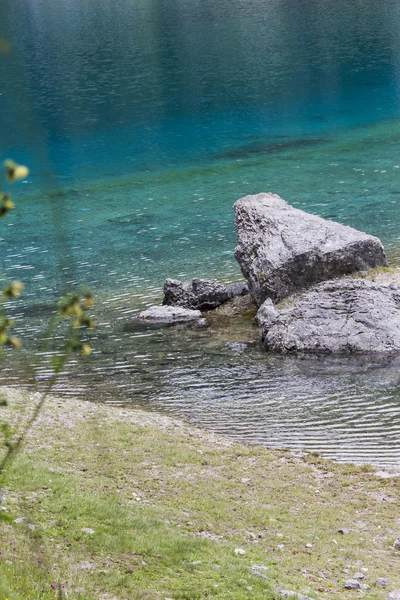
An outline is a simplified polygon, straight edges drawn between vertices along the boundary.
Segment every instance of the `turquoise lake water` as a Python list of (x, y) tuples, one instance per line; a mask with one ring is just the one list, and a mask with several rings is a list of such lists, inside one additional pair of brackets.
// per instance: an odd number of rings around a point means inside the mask
[[(25, 345), (17, 360), (3, 362), (0, 384), (26, 383), (33, 343), (42, 336), (54, 302), (63, 291), (81, 283), (90, 286), (96, 295), (94, 353), (88, 361), (72, 362), (57, 384), (57, 391), (116, 403), (125, 402), (166, 411), (240, 438), (270, 445), (318, 450), (334, 458), (400, 468), (400, 373), (398, 361), (372, 361), (364, 359), (310, 360), (267, 356), (259, 347), (255, 330), (238, 324), (230, 333), (215, 329), (141, 327), (132, 320), (139, 310), (160, 300), (164, 278), (215, 277), (227, 283), (242, 277), (233, 257), (235, 237), (232, 206), (236, 198), (263, 191), (276, 192), (295, 206), (382, 237), (391, 263), (400, 264), (400, 2), (281, 0), (190, 0), (26, 0), (2, 1), (0, 8), (0, 36), (9, 40), (12, 52), (0, 56), (0, 154), (31, 166), (29, 178), (11, 189), (18, 208), (0, 223), (0, 258), (5, 279), (20, 278), (26, 283), (23, 297), (9, 307)], [(49, 377), (46, 355), (37, 379)]]

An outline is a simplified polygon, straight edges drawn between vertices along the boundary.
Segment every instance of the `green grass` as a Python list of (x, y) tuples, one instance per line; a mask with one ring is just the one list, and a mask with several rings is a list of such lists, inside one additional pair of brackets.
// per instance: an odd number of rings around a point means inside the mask
[[(399, 527), (399, 480), (378, 478), (370, 468), (335, 464), (313, 455), (302, 461), (283, 451), (273, 452), (260, 447), (236, 444), (169, 419), (135, 411), (67, 400), (50, 400), (22, 452), (1, 484), (5, 491), (2, 503), (7, 521), (0, 522), (0, 600), (59, 598), (57, 587), (60, 583), (63, 598), (104, 600), (131, 599), (277, 599), (276, 588), (296, 590), (315, 598), (348, 598), (358, 593), (344, 590), (342, 582), (364, 567), (369, 590), (361, 594), (370, 599), (383, 599), (390, 590), (400, 588), (400, 553), (393, 548)], [(30, 403), (22, 393), (12, 392), (6, 413), (12, 421), (24, 409), (27, 416)], [(263, 579), (252, 574), (252, 564), (268, 567)], [(377, 576), (389, 579), (387, 591), (374, 584)], [(337, 532), (342, 528), (351, 530), (346, 536)], [(235, 548), (243, 548), (246, 554), (236, 555)], [(94, 530), (93, 534), (83, 532), (84, 527)]]

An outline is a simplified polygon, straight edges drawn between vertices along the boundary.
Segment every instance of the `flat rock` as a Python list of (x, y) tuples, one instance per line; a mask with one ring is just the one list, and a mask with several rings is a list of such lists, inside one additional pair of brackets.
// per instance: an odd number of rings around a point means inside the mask
[(238, 236), (235, 256), (248, 283), (250, 292), (259, 306), (268, 298), (272, 298), (274, 302), (303, 290), (316, 283), (370, 268), (388, 265), (382, 244), (379, 239), (344, 225), (333, 222), (292, 207), (279, 196), (269, 193), (262, 193), (257, 195), (248, 196), (234, 202), (235, 222)]
[(388, 595), (386, 598), (386, 600), (400, 600), (400, 590), (395, 590), (388, 594)]
[(82, 532), (87, 534), (89, 535), (93, 535), (95, 532), (96, 531), (91, 528), (85, 527), (81, 529)]
[[(321, 354), (394, 354), (400, 352), (400, 290), (394, 287), (377, 284), (367, 280), (344, 279), (320, 284), (300, 297), (292, 307), (278, 311), (268, 303), (266, 310), (262, 305), (258, 319), (261, 329), (263, 345), (270, 351), (281, 353), (299, 352)], [(272, 310), (276, 310), (275, 318)]]
[(193, 310), (172, 306), (153, 306), (140, 313), (137, 318), (140, 320), (148, 322), (170, 323), (197, 320), (201, 318), (201, 312), (198, 310)]

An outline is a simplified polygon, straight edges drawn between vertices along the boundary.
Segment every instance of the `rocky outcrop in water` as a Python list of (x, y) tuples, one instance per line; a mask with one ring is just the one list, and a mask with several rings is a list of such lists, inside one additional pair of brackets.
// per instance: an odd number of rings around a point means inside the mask
[[(184, 282), (173, 279), (165, 280), (163, 306), (152, 307), (137, 317), (144, 322), (163, 323), (199, 320), (202, 312), (207, 312), (208, 325), (217, 325), (235, 317), (245, 317), (249, 323), (256, 306), (259, 307), (255, 320), (261, 331), (262, 342), (267, 350), (281, 354), (293, 352), (317, 354), (394, 354), (400, 352), (400, 290), (394, 286), (380, 285), (370, 281), (349, 279), (342, 276), (353, 272), (387, 264), (383, 247), (378, 238), (290, 207), (281, 197), (271, 194), (261, 194), (242, 198), (235, 203), (236, 223), (238, 238), (235, 255), (249, 284), (237, 283), (226, 286), (213, 279), (196, 279)], [(285, 308), (274, 303), (292, 295)]]
[(269, 297), (275, 302), (305, 289), (316, 283), (370, 268), (387, 265), (384, 249), (379, 239), (343, 225), (304, 212), (289, 205), (277, 195), (264, 193), (242, 198), (235, 203), (235, 221), (238, 237), (235, 255), (244, 276), (248, 282), (250, 292), (259, 306)]
[(267, 350), (279, 353), (301, 352), (319, 354), (341, 354), (374, 353), (391, 354), (400, 352), (400, 290), (392, 285), (381, 285), (365, 280), (355, 280), (351, 278), (321, 283), (298, 298), (290, 308), (278, 310), (273, 306), (271, 300), (267, 300), (260, 308), (256, 318), (261, 329), (263, 344)]
[(235, 283), (225, 286), (217, 281), (212, 279), (202, 279), (196, 278), (188, 282), (183, 282), (173, 279), (166, 279), (164, 286), (164, 294), (163, 305), (176, 306), (194, 310), (208, 311), (216, 308), (230, 299), (248, 293), (248, 288), (246, 284), (240, 283)]

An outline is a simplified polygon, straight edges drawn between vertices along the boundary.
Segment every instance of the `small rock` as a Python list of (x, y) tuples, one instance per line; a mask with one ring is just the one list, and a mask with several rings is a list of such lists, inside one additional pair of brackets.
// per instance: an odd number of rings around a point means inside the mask
[(87, 561), (82, 561), (76, 565), (76, 569), (81, 570), (91, 570), (95, 568), (95, 564), (91, 563)]
[(364, 574), (360, 572), (357, 572), (353, 577), (353, 579), (360, 580), (364, 580), (366, 578)]
[(307, 543), (306, 546), (306, 548), (310, 549), (314, 547), (313, 546), (311, 543)]
[(251, 566), (252, 574), (254, 577), (258, 577), (266, 580), (268, 579), (266, 575), (264, 573), (268, 571), (268, 567), (267, 567), (263, 565), (253, 565)]
[(263, 565), (252, 565), (251, 568), (253, 570), (261, 571), (265, 571), (265, 572), (269, 570), (267, 566)]
[(95, 533), (95, 530), (94, 530), (90, 528), (85, 527), (81, 529), (82, 532), (87, 534), (91, 535)]
[(201, 312), (198, 310), (187, 309), (175, 306), (152, 306), (138, 315), (138, 320), (157, 323), (169, 323), (182, 322), (201, 319)]
[(253, 576), (256, 577), (266, 580), (268, 579), (267, 576), (257, 571), (253, 570), (252, 573)]
[(239, 579), (235, 582), (237, 583), (245, 585), (247, 585), (248, 581), (247, 583), (247, 580), (243, 579)]
[(256, 325), (261, 327), (268, 328), (275, 322), (279, 314), (272, 301), (269, 297), (264, 302), (260, 307), (254, 319)]
[(400, 590), (395, 590), (390, 593), (389, 594), (386, 598), (386, 600), (400, 600)]
[(278, 546), (277, 544), (277, 549), (282, 552), (285, 552), (285, 546), (283, 544), (279, 544)]
[(351, 579), (344, 582), (343, 587), (346, 589), (354, 589), (358, 590), (361, 589), (361, 586), (358, 580)]
[(248, 346), (248, 344), (244, 342), (231, 342), (227, 344), (230, 349), (236, 352), (242, 352), (246, 350)]
[(14, 523), (19, 524), (23, 523), (25, 520), (25, 518), (24, 517), (20, 517), (16, 519), (15, 518)]
[(361, 584), (361, 589), (366, 590), (372, 589), (371, 588), (368, 584), (364, 583)]
[(279, 594), (285, 598), (297, 598), (297, 600), (312, 600), (311, 598), (295, 591), (289, 590), (285, 590), (281, 588), (279, 588), (274, 591)]
[(382, 578), (377, 578), (376, 583), (378, 586), (382, 587), (386, 587), (388, 583), (386, 579)]
[(259, 539), (263, 539), (265, 538), (265, 534), (261, 533), (259, 533), (258, 536)]
[(397, 538), (394, 543), (393, 545), (395, 547), (393, 548), (400, 549), (400, 538)]
[(34, 524), (28, 524), (27, 527), (30, 531), (35, 531), (36, 528)]
[(241, 548), (237, 548), (234, 550), (234, 554), (238, 556), (240, 555), (244, 555), (245, 554), (245, 550)]
[(339, 533), (343, 535), (346, 535), (350, 533), (350, 530), (349, 529), (341, 528), (343, 529), (339, 529), (338, 532)]
[(249, 289), (247, 284), (239, 282), (235, 282), (235, 283), (230, 284), (226, 287), (226, 291), (228, 295), (229, 298), (232, 298), (245, 295), (249, 293)]
[(166, 305), (188, 309), (206, 311), (213, 310), (234, 296), (241, 295), (243, 291), (243, 284), (239, 284), (238, 287), (234, 285), (230, 286), (229, 291), (224, 285), (213, 279), (204, 279), (196, 278), (191, 281), (184, 282), (173, 279), (167, 279), (164, 284), (164, 292), (163, 305)]

